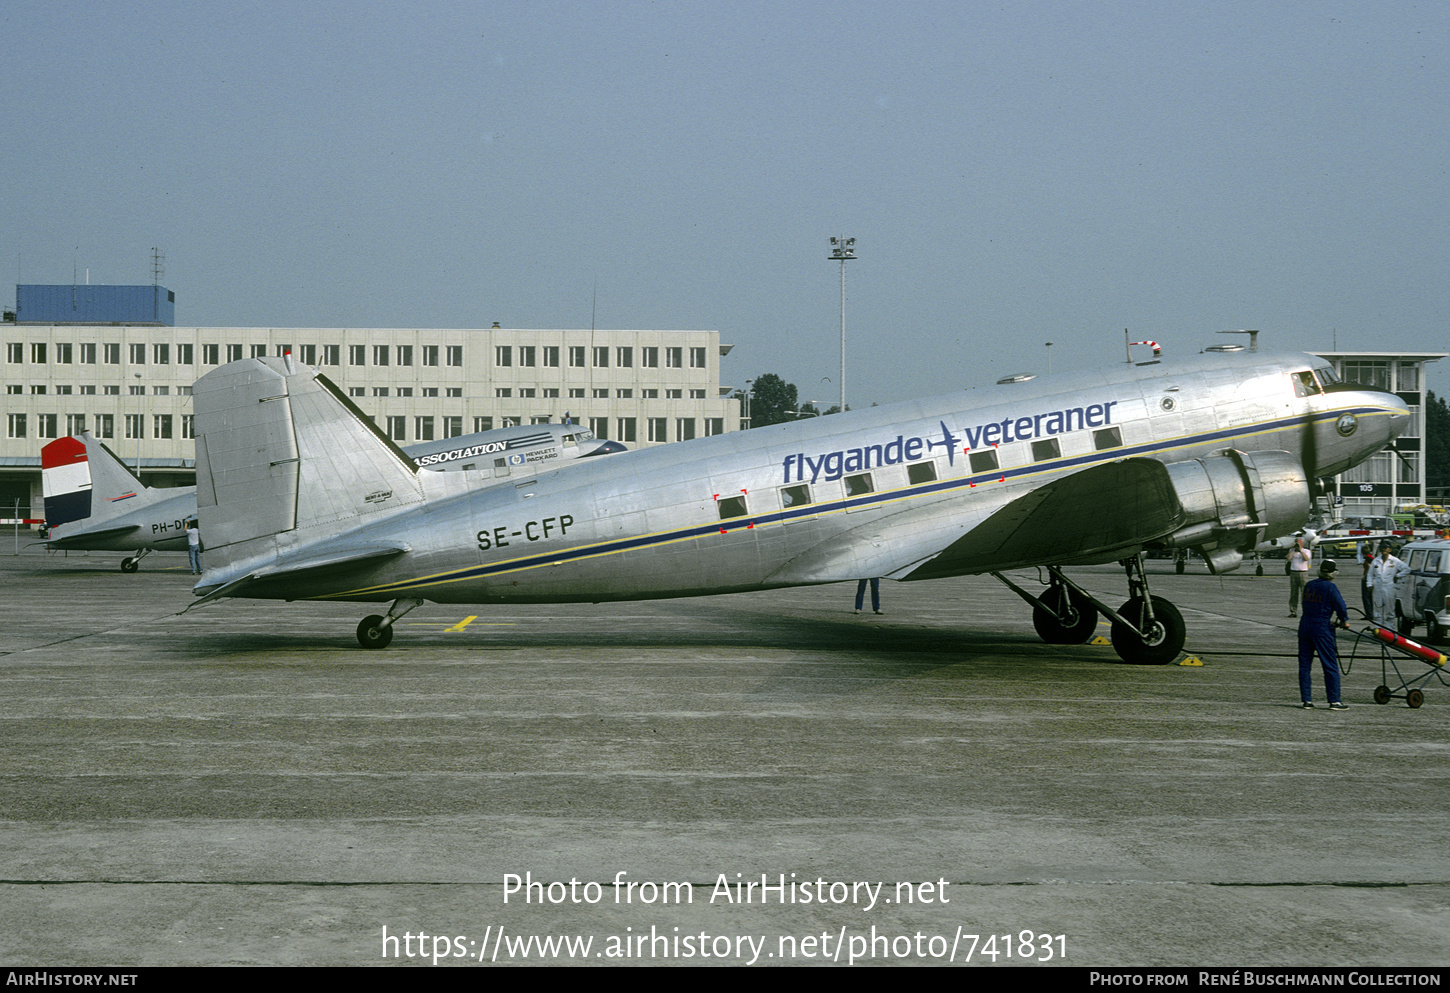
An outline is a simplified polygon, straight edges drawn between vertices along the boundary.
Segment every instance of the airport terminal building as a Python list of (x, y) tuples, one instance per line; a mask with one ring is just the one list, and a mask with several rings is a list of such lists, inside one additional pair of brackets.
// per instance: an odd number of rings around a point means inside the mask
[[(291, 353), (299, 363), (318, 367), (395, 441), (407, 445), (518, 424), (561, 422), (566, 416), (602, 437), (640, 448), (740, 430), (740, 402), (720, 386), (721, 360), (733, 346), (720, 344), (718, 331), (487, 329), (235, 328), (171, 326), (175, 297), (163, 287), (20, 287), (15, 311), (0, 328), (4, 342), (5, 432), (0, 443), (0, 518), (10, 518), (18, 501), (23, 516), (40, 517), (40, 448), (54, 439), (89, 430), (132, 467), (139, 461), (147, 485), (182, 485), (194, 482), (192, 383), (210, 370), (238, 358)], [(126, 315), (127, 320), (100, 321), (106, 313)], [(62, 321), (73, 313), (83, 320)]]

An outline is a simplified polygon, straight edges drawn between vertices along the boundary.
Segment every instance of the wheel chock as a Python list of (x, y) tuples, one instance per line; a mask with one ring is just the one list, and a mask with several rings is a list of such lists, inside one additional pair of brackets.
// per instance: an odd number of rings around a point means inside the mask
[(1181, 659), (1177, 664), (1181, 666), (1203, 667), (1204, 663), (1200, 658), (1192, 655), (1188, 655)]
[(1090, 640), (1089, 644), (1097, 646), (1111, 646), (1111, 641), (1106, 637), (1100, 634), (1095, 636)]

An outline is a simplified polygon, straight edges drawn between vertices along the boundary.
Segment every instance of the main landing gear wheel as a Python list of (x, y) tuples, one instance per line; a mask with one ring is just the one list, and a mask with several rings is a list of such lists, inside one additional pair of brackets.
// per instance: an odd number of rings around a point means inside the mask
[(1181, 614), (1171, 602), (1154, 595), (1151, 599), (1153, 618), (1150, 622), (1145, 616), (1147, 604), (1142, 597), (1133, 597), (1117, 611), (1125, 620), (1137, 626), (1142, 635), (1125, 624), (1113, 622), (1111, 638), (1114, 649), (1126, 663), (1140, 665), (1164, 665), (1170, 663), (1181, 651), (1186, 639), (1186, 628)]
[(1406, 700), (1408, 707), (1418, 709), (1423, 703), (1423, 692), (1418, 689), (1412, 689), (1407, 693)]
[(124, 573), (134, 573), (138, 571), (139, 565), (139, 559), (132, 557), (128, 557), (123, 559), (120, 565), (120, 570)]
[(357, 639), (362, 647), (370, 649), (378, 649), (385, 648), (391, 641), (393, 633), (392, 626), (382, 626), (385, 617), (378, 615), (370, 615), (360, 622), (357, 629)]
[(1047, 590), (1040, 599), (1051, 609), (1035, 606), (1033, 610), (1033, 623), (1038, 634), (1047, 644), (1082, 644), (1089, 640), (1097, 626), (1098, 612), (1089, 599), (1082, 594), (1064, 584), (1058, 583)]
[(1384, 705), (1390, 701), (1392, 695), (1388, 686), (1381, 685), (1376, 687), (1373, 693), (1373, 699), (1376, 704)]

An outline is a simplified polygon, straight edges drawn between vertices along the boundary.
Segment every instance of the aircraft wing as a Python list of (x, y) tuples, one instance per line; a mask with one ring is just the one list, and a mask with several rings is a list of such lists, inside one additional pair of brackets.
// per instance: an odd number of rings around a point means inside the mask
[(936, 555), (897, 578), (919, 580), (1039, 565), (1112, 561), (1136, 552), (1144, 543), (1171, 534), (1185, 518), (1165, 464), (1152, 459), (1132, 458), (1091, 468), (1044, 485), (1005, 505)]

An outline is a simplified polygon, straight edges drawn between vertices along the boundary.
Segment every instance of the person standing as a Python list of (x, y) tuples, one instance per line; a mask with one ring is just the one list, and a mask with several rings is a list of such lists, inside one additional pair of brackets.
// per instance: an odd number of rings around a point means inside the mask
[(1349, 709), (1341, 700), (1341, 682), (1336, 643), (1333, 627), (1336, 616), (1340, 627), (1348, 627), (1347, 607), (1333, 578), (1338, 566), (1331, 560), (1322, 563), (1319, 569), (1319, 578), (1308, 583), (1303, 590), (1303, 609), (1298, 631), (1299, 663), (1299, 678), (1302, 709), (1312, 709), (1312, 662), (1315, 652), (1320, 656), (1329, 708), (1336, 711)]
[(1400, 578), (1410, 572), (1406, 563), (1391, 554), (1389, 542), (1383, 542), (1379, 547), (1379, 555), (1373, 560), (1368, 573), (1373, 600), (1373, 618), (1376, 624), (1393, 630), (1395, 614), (1394, 609), (1396, 594), (1396, 586)]
[(200, 544), (199, 529), (195, 520), (189, 520), (186, 525), (187, 529), (187, 535), (189, 562), (192, 574), (201, 574), (202, 570), (200, 562)]
[(1367, 540), (1360, 543), (1356, 553), (1356, 559), (1362, 567), (1361, 576), (1361, 596), (1363, 612), (1366, 620), (1372, 620), (1374, 615), (1372, 589), (1369, 583), (1369, 574), (1374, 558), (1374, 551), (1370, 542)]
[(872, 605), (875, 614), (883, 614), (880, 604), (880, 578), (875, 578), (859, 580), (855, 600), (855, 613), (860, 614), (862, 610), (865, 591), (869, 581), (870, 586)]
[(1286, 568), (1291, 581), (1289, 600), (1289, 617), (1295, 617), (1308, 576), (1312, 552), (1304, 547), (1304, 539), (1296, 538), (1294, 548), (1289, 554)]

